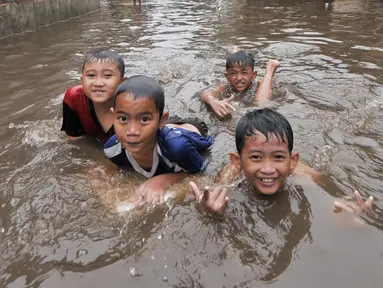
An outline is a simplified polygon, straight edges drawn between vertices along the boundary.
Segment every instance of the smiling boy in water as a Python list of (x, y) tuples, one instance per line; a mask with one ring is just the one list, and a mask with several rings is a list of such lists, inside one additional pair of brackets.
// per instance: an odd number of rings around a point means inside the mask
[(190, 173), (197, 173), (205, 170), (207, 163), (199, 153), (212, 146), (212, 138), (207, 133), (207, 129), (203, 122), (194, 119), (188, 120), (176, 119), (168, 122), (168, 112), (164, 112), (165, 97), (163, 88), (152, 78), (144, 76), (133, 76), (119, 85), (116, 92), (112, 110), (114, 122), (115, 135), (104, 144), (104, 151), (106, 155), (112, 162), (120, 167), (133, 169), (137, 172), (148, 178), (137, 190), (137, 203), (145, 200), (150, 203), (163, 203), (165, 190), (172, 185), (184, 179)]
[[(288, 176), (299, 177), (310, 177), (315, 181), (319, 179), (321, 175), (309, 167), (300, 162), (298, 153), (293, 151), (293, 131), (289, 122), (284, 116), (277, 112), (267, 108), (251, 111), (244, 115), (237, 125), (235, 136), (237, 152), (231, 152), (230, 157), (231, 163), (224, 168), (218, 178), (218, 185), (227, 185), (236, 181), (242, 171), (247, 183), (252, 187), (254, 193), (259, 193), (263, 195), (274, 195), (280, 190)], [(200, 191), (194, 182), (190, 182), (191, 187), (195, 197), (199, 201), (201, 209), (208, 212), (218, 213), (222, 213), (228, 201), (227, 195), (228, 191), (224, 186), (219, 186), (212, 190), (206, 186), (203, 191)], [(338, 201), (333, 202), (338, 209), (344, 209), (349, 212), (361, 213), (361, 211), (371, 209), (373, 199), (371, 196), (365, 203), (362, 199), (359, 192), (355, 191), (356, 199), (356, 205), (346, 205)]]
[(280, 65), (279, 61), (275, 60), (268, 61), (266, 65), (265, 75), (262, 81), (256, 80), (257, 73), (254, 69), (255, 61), (252, 55), (243, 51), (239, 51), (230, 55), (226, 61), (226, 70), (224, 73), (228, 83), (217, 87), (214, 89), (209, 88), (204, 90), (200, 95), (201, 101), (208, 105), (220, 118), (230, 114), (236, 108), (228, 102), (239, 101), (248, 104), (256, 103), (269, 100), (272, 96), (272, 83), (273, 77), (277, 69)]
[(121, 56), (114, 52), (110, 51), (96, 51), (86, 55), (83, 63), (81, 81), (81, 85), (75, 86), (66, 91), (63, 102), (63, 121), (61, 131), (65, 131), (70, 138), (75, 138), (84, 135), (98, 138), (103, 141), (105, 141), (114, 134), (113, 123), (113, 118), (110, 112), (113, 102), (113, 98), (118, 85), (124, 80), (125, 65)]

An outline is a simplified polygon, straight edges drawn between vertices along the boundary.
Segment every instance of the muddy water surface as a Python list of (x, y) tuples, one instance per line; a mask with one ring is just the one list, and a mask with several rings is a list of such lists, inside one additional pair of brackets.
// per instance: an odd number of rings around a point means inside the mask
[[(383, 258), (382, 170), (383, 140), (383, 1), (374, 0), (337, 0), (327, 4), (321, 0), (213, 1), (143, 0), (141, 6), (125, 1), (103, 1), (101, 10), (80, 18), (52, 25), (30, 33), (0, 39), (0, 172), (0, 287), (314, 287), (381, 287)], [(234, 149), (233, 135), (236, 122), (249, 107), (242, 107), (231, 119), (221, 122), (210, 114), (193, 95), (202, 88), (223, 81), (224, 59), (235, 45), (256, 55), (258, 75), (262, 77), (265, 61), (270, 58), (279, 59), (282, 64), (276, 75), (273, 106), (291, 121), (295, 134), (295, 150), (301, 153), (302, 160), (324, 173), (323, 181), (319, 185), (309, 182), (288, 181), (284, 193), (270, 199), (254, 196), (245, 185), (235, 190), (223, 221), (202, 217), (190, 201), (170, 209), (165, 205), (126, 215), (117, 215), (113, 205), (127, 196), (142, 179), (116, 171), (103, 156), (100, 143), (85, 139), (69, 142), (61, 132), (61, 103), (65, 89), (78, 83), (83, 54), (93, 49), (113, 49), (122, 54), (127, 65), (127, 75), (144, 74), (156, 77), (164, 85), (167, 95), (167, 108), (173, 115), (200, 115), (209, 125), (216, 140), (209, 154), (210, 164), (207, 173), (213, 177), (228, 160), (228, 152)], [(366, 225), (356, 225), (348, 215), (332, 213), (332, 202), (337, 197), (351, 194), (358, 187), (364, 196), (371, 195), (377, 199), (372, 214), (362, 215)]]

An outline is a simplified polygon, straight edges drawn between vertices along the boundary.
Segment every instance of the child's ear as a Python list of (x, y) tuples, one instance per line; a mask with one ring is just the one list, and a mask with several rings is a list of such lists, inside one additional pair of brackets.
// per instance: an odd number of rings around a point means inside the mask
[(224, 73), (225, 78), (228, 80), (228, 74), (226, 70)]
[(291, 156), (290, 165), (290, 174), (292, 174), (296, 168), (299, 162), (299, 159), (300, 157), (298, 152), (292, 152)]
[(253, 73), (252, 79), (255, 80), (257, 75), (257, 71), (253, 71), (252, 75)]
[(160, 120), (159, 127), (160, 129), (163, 128), (166, 123), (166, 122), (168, 118), (169, 114), (168, 112), (164, 112)]
[(121, 82), (122, 82), (128, 79), (128, 77), (126, 76), (122, 78)]
[(231, 162), (237, 169), (242, 170), (241, 166), (241, 162), (239, 153), (235, 152), (230, 152), (230, 158)]

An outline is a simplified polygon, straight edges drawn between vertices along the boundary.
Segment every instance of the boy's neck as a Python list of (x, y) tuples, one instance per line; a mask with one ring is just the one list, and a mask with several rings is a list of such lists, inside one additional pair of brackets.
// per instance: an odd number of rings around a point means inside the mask
[(156, 147), (157, 142), (155, 139), (154, 143), (153, 143), (147, 147), (145, 147), (145, 150), (142, 150), (138, 152), (132, 154), (133, 157), (140, 166), (145, 169), (151, 169), (153, 161), (153, 152)]
[(111, 100), (106, 102), (100, 103), (98, 103), (92, 102), (95, 110), (96, 111), (103, 114), (110, 113), (110, 109), (113, 105), (113, 100)]

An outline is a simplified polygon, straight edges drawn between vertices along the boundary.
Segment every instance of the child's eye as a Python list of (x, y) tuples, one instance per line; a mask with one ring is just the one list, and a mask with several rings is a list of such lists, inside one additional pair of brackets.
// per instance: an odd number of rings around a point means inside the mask
[(118, 120), (122, 122), (128, 121), (126, 120), (128, 119), (124, 116), (118, 116), (117, 119)]
[(141, 120), (142, 123), (147, 124), (150, 120), (150, 118), (148, 117), (142, 117)]
[(113, 76), (113, 74), (105, 74), (104, 77), (109, 78)]
[(262, 158), (258, 155), (253, 155), (252, 154), (251, 159), (255, 160), (259, 160)]
[(277, 160), (281, 160), (285, 159), (285, 156), (283, 155), (275, 155), (275, 157)]
[(95, 77), (95, 74), (91, 73), (89, 74), (88, 74), (85, 76), (91, 77)]

